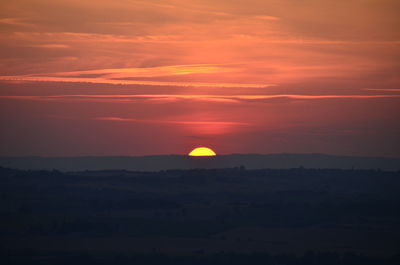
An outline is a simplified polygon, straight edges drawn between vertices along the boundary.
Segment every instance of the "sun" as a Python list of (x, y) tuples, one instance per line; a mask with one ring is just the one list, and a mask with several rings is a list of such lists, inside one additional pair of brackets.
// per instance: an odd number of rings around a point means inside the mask
[(212, 149), (205, 147), (198, 147), (194, 149), (187, 155), (192, 156), (216, 156), (216, 154)]

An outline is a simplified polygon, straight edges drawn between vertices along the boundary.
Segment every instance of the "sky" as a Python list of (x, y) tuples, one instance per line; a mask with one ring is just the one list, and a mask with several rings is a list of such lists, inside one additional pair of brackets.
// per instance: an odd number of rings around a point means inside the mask
[(218, 154), (243, 153), (318, 153), (348, 155), (400, 157), (400, 15), (400, 2), (396, 0), (228, 0), (85, 0), (1, 0), (0, 8), (0, 156), (58, 156), (188, 154), (196, 146), (209, 146)]

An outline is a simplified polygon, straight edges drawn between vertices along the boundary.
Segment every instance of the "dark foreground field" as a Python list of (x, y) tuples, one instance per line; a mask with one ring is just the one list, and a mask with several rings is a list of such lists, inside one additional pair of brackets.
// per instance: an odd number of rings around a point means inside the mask
[(315, 170), (302, 168), (278, 170), (247, 170), (243, 168), (208, 170), (182, 170), (155, 172), (105, 171), (89, 171), (69, 173), (54, 171), (23, 171), (1, 168), (0, 187), (0, 252), (2, 264), (248, 264), (319, 264), (324, 265), (335, 264), (400, 264), (400, 172), (390, 172), (374, 170)]

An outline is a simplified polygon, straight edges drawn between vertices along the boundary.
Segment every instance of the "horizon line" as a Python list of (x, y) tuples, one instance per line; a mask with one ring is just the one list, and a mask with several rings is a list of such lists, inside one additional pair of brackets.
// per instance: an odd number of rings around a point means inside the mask
[[(150, 155), (76, 155), (54, 156), (32, 155), (0, 155), (0, 158), (40, 158), (51, 159), (56, 158), (54, 159), (61, 158), (104, 158), (119, 157), (132, 158), (153, 157), (168, 156), (187, 157), (191, 157), (187, 154), (152, 154)], [(304, 153), (297, 153), (284, 152), (280, 153), (230, 153), (218, 154), (213, 158), (220, 156), (233, 156), (237, 155), (242, 156), (249, 155), (247, 156), (254, 155), (262, 156), (277, 155), (315, 155), (335, 157), (342, 157), (365, 158), (375, 158), (396, 159), (400, 159), (400, 157), (380, 155), (354, 155), (338, 154), (320, 153), (316, 152)]]

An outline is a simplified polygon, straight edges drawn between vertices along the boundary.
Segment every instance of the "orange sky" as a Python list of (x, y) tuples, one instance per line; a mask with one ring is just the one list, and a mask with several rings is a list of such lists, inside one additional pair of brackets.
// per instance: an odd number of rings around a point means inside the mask
[(121, 0), (2, 0), (0, 4), (0, 119), (2, 126), (0, 133), (0, 155), (41, 155), (48, 156), (81, 155), (137, 155), (186, 153), (197, 146), (209, 146), (219, 153), (317, 153), (400, 157), (400, 33), (399, 0), (351, 0), (347, 1), (319, 0), (294, 1), (290, 0), (145, 0), (141, 1)]

